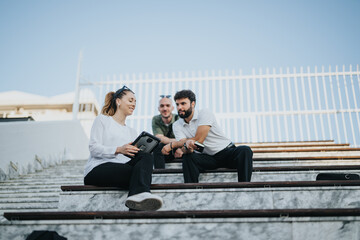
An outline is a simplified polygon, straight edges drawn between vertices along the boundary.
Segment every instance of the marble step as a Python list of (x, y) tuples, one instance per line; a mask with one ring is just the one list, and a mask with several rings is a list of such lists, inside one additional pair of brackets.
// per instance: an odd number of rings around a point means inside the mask
[(10, 192), (4, 193), (0, 192), (0, 201), (2, 201), (5, 199), (9, 199), (14, 198), (21, 199), (32, 198), (34, 197), (39, 198), (39, 197), (43, 198), (58, 197), (59, 195), (60, 190), (57, 189), (55, 190), (44, 192), (31, 192), (33, 191), (26, 192)]
[[(360, 174), (360, 165), (358, 169), (336, 170), (338, 169), (330, 170), (321, 170), (289, 171), (263, 171), (261, 172), (255, 168), (252, 178), (252, 182), (263, 181), (297, 181), (316, 180), (316, 176), (320, 173), (347, 173)], [(219, 169), (200, 174), (199, 182), (233, 182), (237, 181), (237, 172), (232, 169)], [(174, 169), (173, 173), (168, 170), (154, 170), (152, 183), (183, 183), (182, 169)], [(9, 188), (14, 190), (27, 189), (30, 187), (37, 188), (42, 181), (19, 181), (17, 180), (1, 185), (0, 190), (2, 190)], [(83, 177), (80, 175), (71, 180), (65, 181), (66, 180), (61, 181), (49, 182), (43, 187), (55, 188), (59, 188), (60, 185), (76, 185), (83, 184)], [(2, 191), (0, 191), (0, 195), (1, 197)]]
[(255, 161), (259, 161), (286, 160), (284, 159), (289, 160), (289, 158), (294, 159), (302, 160), (303, 159), (312, 158), (315, 160), (322, 159), (320, 158), (327, 159), (359, 159), (360, 157), (360, 151), (340, 151), (336, 152), (324, 151), (322, 152), (285, 152), (263, 153), (255, 153), (254, 152), (253, 157)]
[[(251, 181), (254, 182), (279, 181), (316, 181), (316, 176), (320, 173), (337, 173), (356, 174), (360, 175), (360, 170), (338, 170), (336, 171), (332, 170), (330, 171), (297, 171), (275, 172), (255, 172), (253, 173)], [(215, 172), (213, 173), (201, 173), (199, 177), (199, 182), (237, 182), (237, 172)], [(183, 177), (182, 173), (174, 173), (172, 174), (153, 174), (153, 179), (152, 183), (156, 184), (171, 183), (183, 183)]]
[[(38, 186), (43, 185), (63, 185), (67, 183), (76, 182), (83, 182), (83, 175), (75, 175), (71, 178), (64, 178), (52, 179), (48, 181), (47, 181), (44, 179), (39, 178), (19, 180), (11, 181), (0, 184), (0, 187), (5, 187), (10, 186), (8, 187), (15, 186), (19, 186), (23, 185), (25, 186), (34, 185)], [(46, 184), (44, 184), (44, 181), (46, 181)]]
[(55, 188), (50, 188), (36, 189), (38, 188), (30, 189), (25, 189), (27, 188), (19, 189), (14, 189), (2, 190), (0, 191), (2, 196), (4, 196), (6, 199), (6, 195), (15, 194), (50, 194), (57, 193), (61, 191), (60, 186), (59, 186)]
[(12, 208), (0, 209), (0, 226), (1, 224), (1, 217), (3, 217), (4, 213), (7, 212), (44, 212), (53, 211), (57, 211), (58, 207), (58, 205), (49, 207), (44, 206), (46, 207), (38, 208), (40, 207), (34, 208), (29, 208), (31, 207), (24, 209), (25, 208), (20, 209), (16, 208)]
[(7, 198), (0, 198), (0, 206), (3, 204), (15, 204), (20, 203), (18, 204), (27, 203), (39, 203), (54, 202), (58, 201), (59, 198), (59, 194), (51, 196), (52, 195), (44, 196), (38, 196), (34, 195), (25, 197), (24, 196), (18, 197), (10, 196)]
[[(4, 191), (10, 191), (19, 192), (26, 189), (30, 191), (39, 190), (48, 190), (53, 189), (58, 190), (62, 184), (60, 183), (43, 185), (29, 184), (24, 184), (18, 183), (20, 184), (16, 184), (7, 186), (1, 186), (0, 184), (0, 193)], [(83, 181), (70, 181), (65, 183), (66, 184), (70, 184), (74, 183), (83, 184)]]
[(315, 145), (334, 144), (336, 143), (332, 140), (321, 140), (319, 141), (289, 141), (271, 142), (244, 142), (234, 143), (237, 145), (245, 145), (256, 146), (277, 145), (287, 145), (285, 146), (292, 145), (310, 145), (308, 144)]
[[(307, 165), (315, 166), (319, 166), (340, 165), (338, 166), (347, 165), (359, 165), (360, 163), (360, 158), (356, 158), (358, 159), (323, 159), (325, 160), (320, 159), (316, 160), (308, 159), (304, 159), (296, 160), (298, 159), (284, 160), (276, 160), (260, 161), (254, 160), (253, 165), (255, 167), (266, 167), (295, 166), (309, 166)], [(168, 169), (173, 169), (182, 168), (182, 165), (181, 160), (175, 160), (171, 162), (167, 162), (164, 167)]]
[(251, 148), (254, 153), (270, 152), (268, 153), (275, 152), (314, 152), (321, 151), (319, 152), (326, 151), (339, 151), (354, 150), (354, 148), (350, 148), (349, 146), (338, 145), (334, 146), (313, 146), (315, 145), (305, 146), (307, 145), (302, 146), (298, 145), (300, 146), (267, 146), (269, 147), (253, 146)]
[[(339, 209), (345, 216), (339, 216), (331, 214), (332, 210), (323, 210), (321, 214), (309, 214), (317, 209), (306, 210), (299, 210), (295, 216), (294, 211), (278, 211), (259, 213), (252, 211), (213, 212), (187, 211), (179, 212), (180, 217), (174, 212), (170, 212), (168, 217), (163, 217), (165, 212), (152, 212), (151, 214), (158, 214), (159, 218), (143, 216), (150, 213), (138, 212), (112, 212), (112, 220), (109, 212), (95, 214), (83, 213), (89, 219), (79, 220), (74, 219), (58, 220), (33, 220), (23, 221), (19, 220), (5, 221), (0, 226), (1, 239), (23, 240), (34, 230), (44, 230), (55, 231), (60, 235), (70, 240), (77, 239), (119, 239), (119, 235), (123, 239), (144, 239), (144, 233), (147, 239), (190, 239), (194, 240), (213, 239), (254, 239), (263, 240), (276, 239), (299, 240), (308, 239), (327, 240), (350, 239), (359, 239), (360, 218), (358, 214), (359, 210)], [(39, 213), (44, 218), (50, 218), (51, 214), (47, 213)], [(13, 219), (21, 219), (17, 213)], [(136, 217), (128, 217), (129, 214)], [(347, 212), (351, 216), (346, 216)], [(323, 214), (327, 211), (327, 215)]]
[[(68, 176), (58, 176), (51, 178), (51, 175), (35, 175), (37, 176), (19, 178), (4, 182), (1, 183), (0, 186), (11, 186), (24, 184), (28, 185), (30, 183), (37, 185), (37, 184), (42, 185), (44, 184), (44, 181), (46, 181), (46, 184), (53, 184), (51, 185), (57, 184), (64, 185), (65, 183), (83, 181), (83, 173), (79, 173)], [(181, 168), (180, 162), (176, 163), (167, 163), (167, 168), (170, 169)], [(291, 165), (297, 165), (306, 167), (306, 165), (300, 163), (300, 161), (292, 161), (287, 165), (283, 164), (291, 169)], [(334, 161), (332, 160), (326, 163), (331, 163), (332, 165), (336, 164), (340, 167), (346, 165), (351, 166), (348, 164), (344, 164), (344, 161), (340, 162)], [(258, 162), (254, 162), (254, 171), (258, 171), (257, 169), (261, 168)], [(360, 160), (356, 161), (352, 160), (352, 161), (348, 163), (359, 163), (359, 170), (360, 168)], [(262, 164), (265, 166), (270, 166), (273, 164), (267, 163), (269, 164)], [(314, 165), (312, 166), (316, 168), (318, 166)], [(156, 173), (157, 169), (153, 170)], [(325, 166), (327, 164), (321, 164)], [(311, 163), (316, 163), (315, 161)]]
[(56, 209), (58, 206), (58, 199), (54, 200), (47, 200), (43, 202), (32, 202), (16, 203), (0, 203), (0, 211), (5, 211), (8, 209), (17, 209), (19, 212), (19, 210), (28, 209)]
[(78, 166), (71, 169), (64, 169), (53, 171), (51, 170), (37, 173), (36, 175), (32, 175), (28, 176), (27, 175), (19, 177), (19, 178), (23, 179), (37, 177), (48, 177), (49, 179), (56, 178), (60, 176), (66, 177), (70, 177), (75, 174), (83, 174), (84, 170), (84, 166)]
[(82, 175), (78, 175), (76, 176), (71, 178), (55, 179), (48, 180), (44, 179), (37, 179), (31, 180), (33, 179), (22, 180), (18, 180), (18, 179), (13, 181), (5, 182), (1, 184), (0, 183), (0, 188), (10, 187), (15, 186), (31, 186), (31, 185), (40, 187), (48, 185), (62, 185), (73, 182), (83, 182), (83, 177)]
[(315, 148), (313, 147), (320, 148), (326, 148), (331, 147), (329, 148), (336, 147), (350, 147), (350, 144), (346, 144), (326, 143), (320, 143), (316, 144), (310, 143), (305, 143), (299, 144), (301, 143), (285, 144), (274, 144), (270, 143), (264, 144), (247, 144), (235, 143), (236, 146), (246, 145), (251, 147), (252, 149), (275, 148)]
[[(304, 166), (308, 165), (317, 166), (340, 165), (338, 166), (347, 165), (356, 165), (360, 164), (360, 158), (356, 158), (358, 159), (323, 159), (325, 160), (319, 159), (315, 160), (309, 159), (300, 159), (296, 160), (296, 159), (290, 160), (286, 160), (264, 161), (254, 161), (253, 164), (254, 167), (270, 167), (275, 166), (273, 167), (288, 166)], [(173, 163), (173, 166), (169, 165), (169, 167), (173, 168), (175, 166), (181, 166), (181, 163)]]
[(297, 153), (301, 152), (302, 153), (307, 153), (305, 154), (312, 152), (316, 153), (323, 152), (331, 153), (336, 152), (334, 153), (353, 152), (359, 152), (360, 150), (359, 148), (343, 147), (305, 147), (307, 148), (296, 147), (292, 148), (289, 147), (285, 148), (253, 148), (253, 153), (257, 155), (261, 153), (270, 153), (268, 154), (277, 153)]
[[(308, 153), (303, 152), (287, 153), (288, 152), (270, 154), (266, 153), (260, 153), (254, 154), (253, 159), (254, 163), (257, 162), (265, 162), (288, 161), (306, 161), (313, 160), (311, 161), (329, 160), (333, 161), (356, 160), (360, 159), (360, 151), (355, 151), (353, 152), (342, 152), (338, 154), (333, 154), (330, 152), (306, 152)], [(181, 162), (183, 159), (175, 159), (168, 162)]]
[[(353, 172), (360, 171), (360, 165), (334, 165), (314, 166), (308, 165), (310, 166), (296, 166), (274, 167), (254, 167), (254, 176), (259, 174), (266, 175), (273, 175), (278, 173), (281, 175), (288, 173), (291, 174), (317, 174), (321, 172)], [(0, 185), (0, 189), (5, 190), (9, 188), (15, 187), (20, 188), (22, 187), (27, 188), (30, 186), (42, 188), (51, 187), (56, 187), (60, 185), (71, 184), (75, 183), (79, 184), (83, 182), (83, 175), (75, 175), (70, 178), (66, 177), (59, 177), (56, 179), (47, 180), (44, 186), (44, 179), (38, 178), (15, 179), (10, 181), (4, 182)], [(159, 177), (164, 178), (160, 175), (171, 173), (172, 174), (182, 174), (182, 169), (154, 169), (153, 177), (153, 181), (156, 182)], [(215, 169), (217, 170), (207, 171), (212, 174), (231, 172), (236, 172), (232, 169)]]
[[(360, 207), (360, 180), (356, 181), (341, 181), (295, 182), (231, 183), (181, 184), (166, 184), (152, 185), (152, 193), (161, 196), (164, 201), (164, 205), (161, 210), (163, 211), (170, 210), (212, 210), (251, 209), (287, 209), (310, 208), (356, 208)], [(60, 193), (59, 208), (60, 211), (126, 211), (127, 209), (124, 204), (127, 196), (127, 191), (114, 188), (105, 188), (86, 186), (61, 186), (64, 192)]]

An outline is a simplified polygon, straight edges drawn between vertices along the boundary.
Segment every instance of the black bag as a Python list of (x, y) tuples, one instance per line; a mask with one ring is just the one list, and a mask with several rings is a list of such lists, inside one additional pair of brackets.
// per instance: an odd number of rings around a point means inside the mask
[(57, 232), (53, 231), (34, 231), (25, 239), (28, 240), (67, 240), (67, 238), (60, 236)]
[(319, 173), (316, 178), (316, 180), (359, 180), (360, 178), (358, 174), (339, 173), (338, 173)]

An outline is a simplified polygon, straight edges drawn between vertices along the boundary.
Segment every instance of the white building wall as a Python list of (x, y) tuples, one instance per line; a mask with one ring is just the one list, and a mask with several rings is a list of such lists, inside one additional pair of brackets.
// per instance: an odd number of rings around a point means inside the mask
[(87, 159), (89, 155), (88, 146), (89, 140), (82, 127), (79, 121), (61, 121), (31, 122), (12, 122), (0, 124), (0, 180), (2, 180), (35, 171), (53, 165), (60, 163), (65, 160)]

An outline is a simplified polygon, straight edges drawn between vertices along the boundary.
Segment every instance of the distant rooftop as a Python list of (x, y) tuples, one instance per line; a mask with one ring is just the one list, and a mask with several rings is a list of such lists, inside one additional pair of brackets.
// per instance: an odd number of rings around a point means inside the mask
[[(43, 96), (19, 91), (7, 91), (5, 92), (0, 92), (0, 106), (19, 105), (45, 105), (43, 104), (50, 105), (67, 104), (71, 104), (74, 102), (75, 92), (70, 92), (50, 97)], [(81, 89), (80, 94), (80, 103), (95, 103), (98, 105), (94, 94), (91, 90), (87, 89)]]
[[(31, 117), (31, 119), (38, 121), (71, 120), (73, 117), (73, 108), (75, 96), (75, 92), (70, 92), (50, 97), (44, 96), (18, 91), (0, 92), (0, 116), (3, 120), (3, 122), (8, 120), (13, 121), (17, 119), (22, 119)], [(78, 113), (84, 118), (89, 120), (90, 122), (96, 117), (99, 112), (99, 105), (92, 90), (86, 89), (81, 89), (79, 96), (79, 109)]]

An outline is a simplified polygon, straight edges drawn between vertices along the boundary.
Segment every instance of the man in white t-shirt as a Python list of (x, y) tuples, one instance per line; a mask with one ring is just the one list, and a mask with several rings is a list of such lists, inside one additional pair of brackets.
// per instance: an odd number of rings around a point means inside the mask
[[(183, 152), (183, 174), (185, 183), (195, 183), (199, 182), (198, 178), (200, 173), (206, 170), (216, 169), (221, 167), (237, 169), (239, 182), (250, 182), (252, 173), (252, 159), (253, 153), (250, 147), (246, 146), (240, 146), (236, 147), (229, 139), (225, 137), (220, 127), (217, 122), (214, 114), (207, 109), (199, 110), (195, 110), (196, 96), (191, 90), (183, 90), (176, 93), (174, 97), (180, 119), (173, 124), (173, 131), (177, 141), (169, 143), (163, 147), (162, 152), (166, 155), (180, 147)], [(204, 148), (201, 153), (195, 142), (203, 144)]]

